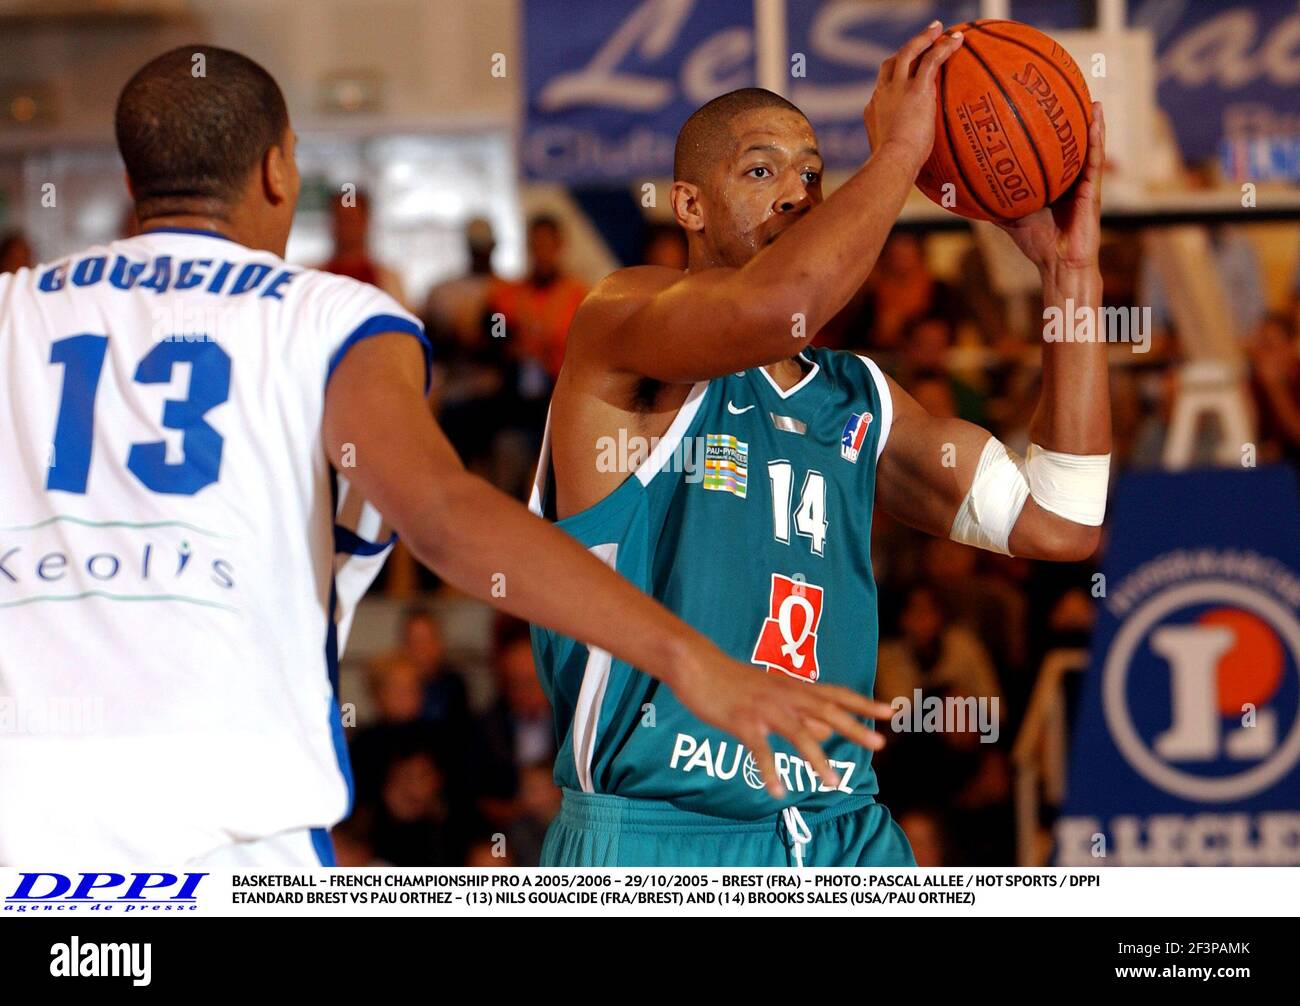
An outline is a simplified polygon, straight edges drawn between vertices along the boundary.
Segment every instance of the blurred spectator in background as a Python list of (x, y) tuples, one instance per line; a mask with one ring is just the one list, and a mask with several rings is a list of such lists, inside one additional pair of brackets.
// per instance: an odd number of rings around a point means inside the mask
[(371, 833), (373, 829), (373, 811), (369, 808), (360, 808), (330, 831), (330, 836), (334, 847), (336, 863), (340, 867), (382, 867), (393, 865), (376, 856), (372, 844)]
[(942, 815), (935, 809), (923, 806), (917, 806), (899, 815), (898, 823), (907, 836), (918, 867), (938, 867), (949, 865)]
[(979, 425), (986, 425), (987, 420), (984, 397), (978, 390), (948, 371), (948, 361), (953, 339), (953, 327), (947, 319), (935, 314), (911, 319), (903, 326), (901, 355), (895, 378), (906, 389), (910, 389), (921, 376), (945, 381), (949, 390), (944, 407), (951, 407), (958, 417)]
[(907, 383), (902, 386), (931, 416), (949, 418), (955, 418), (958, 414), (952, 383), (948, 374), (944, 371), (926, 370), (910, 375)]
[(873, 349), (894, 351), (902, 347), (908, 322), (925, 317), (939, 317), (953, 325), (960, 315), (956, 292), (950, 285), (937, 279), (927, 265), (921, 239), (914, 234), (895, 230), (886, 242), (868, 284), (863, 316), (859, 323), (869, 334), (867, 345)]
[(549, 215), (538, 215), (529, 222), (527, 233), (529, 268), (525, 278), (516, 282), (496, 282), (490, 290), (489, 311), (504, 318), (506, 350), (514, 365), (501, 401), (494, 484), (519, 498), (527, 494), (529, 476), (538, 453), (553, 384), (562, 363), (569, 325), (588, 289), (580, 280), (565, 273), (563, 265), (564, 236), (559, 219)]
[(500, 617), (495, 627), (492, 663), (497, 683), (497, 700), (479, 719), (473, 764), (481, 814), (496, 827), (513, 834), (520, 847), (515, 851), (521, 863), (536, 862), (527, 856), (540, 851), (540, 842), (550, 818), (558, 809), (559, 792), (551, 778), (556, 749), (554, 728), (549, 703), (535, 671), (528, 624), (512, 618)]
[(366, 670), (375, 714), (374, 721), (355, 730), (350, 745), (358, 805), (376, 804), (387, 763), (393, 750), (415, 741), (433, 748), (436, 743), (434, 732), (424, 718), (423, 677), (413, 662), (398, 655), (372, 662)]
[(456, 814), (446, 791), (444, 770), (433, 753), (417, 745), (395, 750), (387, 765), (382, 783), (381, 798), (373, 830), (373, 848), (376, 855), (395, 866), (458, 866), (463, 863), (468, 845), (467, 826), (471, 823), (466, 816)]
[(1259, 415), (1261, 460), (1284, 459), (1300, 467), (1300, 347), (1297, 343), (1296, 318), (1276, 312), (1266, 317), (1250, 347), (1254, 393)]
[(538, 865), (547, 830), (561, 809), (562, 793), (553, 781), (554, 759), (525, 766), (519, 775), (520, 783), (516, 801), (516, 812), (507, 827), (508, 846), (517, 862), (523, 865)]
[(447, 663), (445, 644), (440, 623), (429, 609), (416, 606), (407, 609), (402, 620), (400, 659), (414, 668), (419, 677), (422, 690), (421, 714), (423, 719), (439, 728), (453, 751), (462, 750), (469, 737), (472, 723), (465, 682), (459, 671)]
[(508, 867), (522, 865), (516, 859), (503, 836), (487, 836), (473, 840), (469, 848), (464, 865), (471, 868)]
[(521, 281), (495, 283), (490, 299), (491, 310), (504, 316), (512, 350), (521, 367), (520, 381), (528, 388), (520, 392), (527, 398), (548, 397), (550, 387), (562, 364), (569, 325), (588, 289), (584, 283), (565, 272), (563, 264), (564, 236), (560, 221), (554, 216), (543, 214), (530, 219), (527, 231), (528, 273)]
[(1017, 352), (1024, 344), (1011, 330), (1007, 305), (995, 286), (982, 250), (976, 242), (960, 256), (957, 277), (958, 289), (957, 298), (965, 307), (969, 317), (974, 323), (983, 343), (988, 346), (1010, 346)]
[[(1015, 587), (981, 570), (980, 550), (945, 538), (926, 537), (923, 544), (922, 568), (924, 580), (955, 620), (975, 635), (988, 650), (1001, 679), (1025, 671), (1025, 599)], [(980, 584), (977, 590), (971, 589), (974, 583)]]
[(371, 204), (368, 193), (350, 186), (333, 198), (330, 210), (331, 229), (334, 246), (331, 258), (317, 268), (326, 272), (347, 276), (380, 288), (405, 306), (405, 300), (400, 281), (396, 273), (377, 262), (369, 251)]
[(477, 217), (466, 225), (465, 240), (469, 269), (465, 274), (435, 285), (427, 294), (423, 319), (433, 346), (433, 396), (439, 422), (467, 467), (491, 478), (490, 456), (498, 425), (497, 412), (506, 374), (504, 339), (492, 338), (488, 298), (496, 281), (491, 263), (496, 242), (489, 222)]
[(652, 265), (683, 271), (687, 268), (688, 258), (687, 244), (682, 229), (674, 224), (656, 224), (647, 228), (647, 233), (643, 255), (643, 264)]
[[(1013, 843), (1010, 814), (1010, 767), (1003, 749), (1011, 740), (1000, 732), (1006, 724), (999, 681), (987, 652), (974, 634), (950, 619), (933, 587), (917, 585), (908, 590), (899, 619), (900, 636), (880, 642), (875, 697), (893, 704), (906, 724), (912, 724), (917, 701), (975, 699), (991, 718), (996, 707), (998, 738), (986, 744), (982, 739), (979, 723), (969, 719), (962, 725), (945, 721), (940, 729), (896, 732), (879, 760), (882, 786), (887, 785), (890, 804), (906, 811), (918, 800), (953, 808), (952, 826), (966, 865), (1007, 862)], [(966, 700), (966, 716), (975, 710)]]
[(921, 584), (908, 590), (899, 621), (900, 635), (896, 638), (882, 640), (879, 649), (876, 695), (881, 701), (890, 702), (897, 697), (911, 698), (916, 688), (927, 694), (945, 694), (957, 696), (1000, 697), (1001, 690), (997, 674), (985, 647), (971, 631), (951, 619), (933, 586)]
[(17, 272), (21, 268), (31, 268), (36, 264), (32, 248), (25, 234), (20, 230), (12, 230), (0, 237), (0, 274)]

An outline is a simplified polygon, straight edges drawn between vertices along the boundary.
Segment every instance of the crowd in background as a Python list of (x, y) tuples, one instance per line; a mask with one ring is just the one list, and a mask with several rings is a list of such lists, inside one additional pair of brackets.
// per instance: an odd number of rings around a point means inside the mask
[[(1044, 657), (1053, 648), (1086, 646), (1094, 615), (1091, 582), (1101, 557), (1074, 564), (1047, 564), (996, 555), (915, 533), (877, 509), (871, 543), (882, 625), (876, 695), (885, 700), (913, 694), (998, 697), (999, 740), (986, 745), (975, 732), (898, 734), (877, 758), (882, 798), (907, 831), (921, 865), (996, 865), (1014, 862), (1011, 748)], [(350, 735), (356, 794), (355, 813), (333, 833), (343, 865), (535, 865), (546, 826), (558, 810), (560, 795), (550, 778), (557, 743), (545, 695), (534, 671), (527, 625), (498, 616), (483, 649), (489, 654), (491, 688), (468, 689), (465, 670), (450, 662), (438, 616), (423, 601), (439, 596), (438, 580), (399, 551), (375, 590), (411, 601), (392, 651), (366, 668), (373, 712)], [(527, 274), (509, 281), (493, 273), (494, 233), (483, 219), (465, 227), (466, 273), (435, 285), (416, 306), (434, 345), (435, 377), (430, 404), (467, 465), (513, 496), (527, 497), (549, 398), (562, 361), (568, 324), (588, 288), (565, 270), (563, 224), (555, 217), (537, 216), (527, 223)], [(825, 345), (869, 354), (933, 414), (967, 418), (1023, 453), (1037, 396), (1039, 345), (1034, 331), (1015, 331), (1013, 305), (996, 295), (974, 244), (946, 280), (935, 275), (923, 235), (899, 229), (891, 236), (861, 297), (818, 339)], [(1113, 471), (1159, 465), (1179, 380), (1180, 343), (1158, 278), (1132, 233), (1109, 235), (1101, 259), (1107, 306), (1151, 305), (1155, 331), (1149, 353), (1112, 347)], [(1223, 226), (1211, 232), (1215, 265), (1229, 290), (1258, 422), (1258, 464), (1281, 460), (1300, 465), (1300, 287), (1281, 311), (1267, 308), (1259, 262), (1240, 230)], [(322, 267), (378, 285), (402, 299), (398, 278), (368, 252), (369, 202), (364, 195), (333, 207), (334, 254)], [(684, 268), (685, 242), (676, 227), (647, 227), (643, 262)], [(32, 264), (36, 255), (20, 233), (0, 238), (0, 272)], [(471, 690), (490, 698), (471, 703)]]

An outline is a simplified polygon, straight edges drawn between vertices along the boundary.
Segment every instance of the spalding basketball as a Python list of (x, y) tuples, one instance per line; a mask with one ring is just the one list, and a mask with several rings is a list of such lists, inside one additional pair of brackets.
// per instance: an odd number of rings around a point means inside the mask
[(964, 44), (941, 66), (939, 78), (936, 135), (933, 150), (916, 183), (931, 200), (965, 217), (982, 220), (1016, 220), (1053, 202), (1072, 185), (1085, 163), (1092, 102), (1084, 76), (1070, 55), (1047, 35), (1021, 22), (986, 19), (955, 26), (951, 31), (964, 31)]

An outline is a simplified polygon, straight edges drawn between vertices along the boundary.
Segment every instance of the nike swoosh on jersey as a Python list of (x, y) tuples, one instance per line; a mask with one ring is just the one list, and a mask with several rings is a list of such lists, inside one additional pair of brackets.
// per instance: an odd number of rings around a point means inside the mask
[(752, 404), (742, 408), (738, 408), (729, 400), (727, 404), (728, 411), (734, 415), (741, 415), (756, 407)]

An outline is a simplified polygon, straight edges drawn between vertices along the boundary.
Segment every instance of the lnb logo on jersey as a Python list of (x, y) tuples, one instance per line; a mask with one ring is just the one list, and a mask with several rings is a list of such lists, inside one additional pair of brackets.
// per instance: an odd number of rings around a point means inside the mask
[(864, 445), (873, 415), (868, 412), (851, 414), (843, 429), (841, 437), (841, 457), (855, 464)]
[(1176, 796), (1208, 803), (1244, 799), (1260, 793), (1288, 775), (1300, 760), (1300, 621), (1291, 609), (1258, 587), (1224, 579), (1190, 581), (1155, 594), (1133, 610), (1116, 635), (1107, 654), (1102, 681), (1103, 706), (1108, 729), (1125, 759), (1147, 781)]
[(113, 872), (85, 872), (71, 875), (49, 872), (20, 873), (16, 889), (5, 898), (3, 911), (16, 913), (79, 912), (149, 913), (193, 911), (197, 909), (196, 890), (207, 873), (189, 873), (139, 872), (126, 874)]

